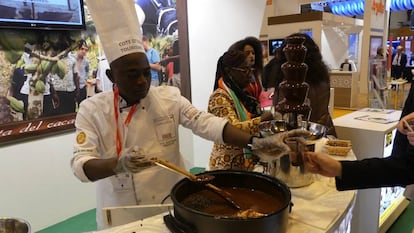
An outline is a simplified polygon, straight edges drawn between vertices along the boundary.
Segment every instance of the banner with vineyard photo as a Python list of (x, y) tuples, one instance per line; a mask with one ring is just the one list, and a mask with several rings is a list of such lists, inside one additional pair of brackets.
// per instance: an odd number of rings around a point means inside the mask
[[(91, 18), (85, 5), (86, 30), (78, 31), (31, 30), (21, 29), (0, 29), (0, 144), (9, 143), (49, 134), (73, 129), (77, 109), (81, 101), (99, 92), (112, 89), (112, 84), (106, 76), (105, 71), (109, 66), (103, 52)], [(174, 53), (172, 52), (174, 41), (178, 45), (178, 30), (175, 0), (136, 0), (136, 9), (144, 36), (150, 37), (150, 46), (159, 52), (162, 68), (160, 72), (160, 83), (166, 84), (169, 77), (166, 72), (169, 65), (171, 75), (180, 72), (176, 60), (170, 59), (173, 57), (178, 58), (178, 46)], [(176, 68), (173, 74), (172, 68)]]

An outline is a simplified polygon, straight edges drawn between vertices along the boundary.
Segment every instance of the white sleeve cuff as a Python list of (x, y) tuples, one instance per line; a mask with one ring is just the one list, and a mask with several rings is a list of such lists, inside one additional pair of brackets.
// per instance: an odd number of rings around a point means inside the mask
[(86, 175), (83, 168), (84, 164), (88, 161), (94, 159), (96, 159), (96, 157), (90, 156), (84, 156), (76, 157), (76, 156), (72, 158), (71, 163), (72, 170), (74, 174), (80, 181), (85, 182), (92, 182)]

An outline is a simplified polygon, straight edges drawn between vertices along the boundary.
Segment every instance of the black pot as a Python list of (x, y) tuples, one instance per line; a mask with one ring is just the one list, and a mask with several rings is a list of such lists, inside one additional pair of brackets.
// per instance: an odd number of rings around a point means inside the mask
[(173, 222), (180, 223), (177, 225), (185, 225), (187, 229), (192, 229), (191, 232), (204, 233), (228, 233), (232, 232), (255, 233), (285, 233), (287, 230), (288, 220), (288, 216), (291, 204), (291, 193), (287, 185), (275, 178), (260, 173), (254, 172), (223, 170), (203, 172), (202, 174), (213, 175), (215, 178), (211, 183), (219, 187), (234, 187), (254, 189), (270, 194), (281, 197), (282, 207), (274, 212), (262, 217), (254, 218), (242, 218), (219, 216), (209, 214), (191, 208), (181, 203), (185, 198), (194, 193), (207, 188), (201, 185), (197, 184), (185, 178), (178, 182), (172, 189), (171, 196), (174, 206), (174, 218)]

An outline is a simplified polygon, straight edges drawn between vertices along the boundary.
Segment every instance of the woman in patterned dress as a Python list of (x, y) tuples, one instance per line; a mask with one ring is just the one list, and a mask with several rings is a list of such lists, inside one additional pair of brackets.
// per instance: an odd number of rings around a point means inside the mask
[[(220, 117), (226, 117), (232, 125), (254, 135), (259, 135), (257, 127), (260, 122), (273, 119), (273, 115), (269, 111), (262, 112), (259, 103), (257, 99), (247, 94), (244, 90), (250, 83), (251, 75), (254, 70), (248, 63), (247, 54), (239, 50), (229, 50), (220, 57), (217, 65), (216, 80), (214, 85), (215, 89), (209, 99), (208, 112)], [(210, 158), (210, 165), (210, 170), (221, 169), (252, 170), (254, 163), (252, 153), (247, 149), (225, 144), (219, 144), (215, 143)]]

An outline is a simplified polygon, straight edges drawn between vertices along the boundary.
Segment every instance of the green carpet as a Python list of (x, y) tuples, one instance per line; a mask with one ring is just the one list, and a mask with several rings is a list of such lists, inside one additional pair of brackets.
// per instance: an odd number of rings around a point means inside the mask
[(387, 233), (410, 233), (414, 232), (414, 201), (411, 201), (409, 205), (407, 207), (403, 212), (388, 230)]
[(39, 231), (36, 232), (38, 233), (80, 233), (85, 232), (96, 231), (97, 227), (96, 222), (96, 209), (92, 209), (92, 210), (87, 211), (65, 220), (49, 227)]

